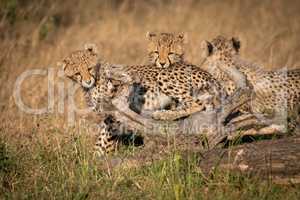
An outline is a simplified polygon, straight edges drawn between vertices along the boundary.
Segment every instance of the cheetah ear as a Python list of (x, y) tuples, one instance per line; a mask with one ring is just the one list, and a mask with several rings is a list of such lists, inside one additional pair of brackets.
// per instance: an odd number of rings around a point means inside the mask
[(57, 67), (59, 67), (63, 70), (64, 70), (66, 66), (65, 62), (62, 61), (61, 63), (60, 61), (56, 63)]
[(207, 57), (211, 55), (213, 52), (213, 45), (209, 42), (205, 40), (201, 42), (201, 46), (202, 54), (203, 57)]
[(157, 34), (152, 32), (147, 32), (146, 34), (146, 38), (151, 41), (157, 36)]
[(240, 48), (240, 44), (241, 46), (240, 41), (238, 38), (234, 37), (232, 37), (232, 40), (231, 38), (233, 46), (236, 51), (239, 52)]
[(66, 72), (67, 71), (68, 73), (69, 69), (68, 70), (67, 65), (64, 59), (63, 61), (57, 62), (57, 65), (61, 70)]
[(177, 36), (177, 37), (179, 40), (180, 41), (184, 44), (187, 44), (188, 40), (188, 36), (187, 33), (179, 33)]
[(73, 70), (71, 69), (70, 68), (65, 62), (66, 61), (61, 61), (63, 62), (59, 62), (58, 64), (61, 68), (66, 76), (72, 76), (76, 73), (74, 73), (74, 68)]
[(98, 49), (96, 44), (90, 43), (88, 43), (84, 45), (84, 49), (91, 52), (91, 53), (98, 54)]

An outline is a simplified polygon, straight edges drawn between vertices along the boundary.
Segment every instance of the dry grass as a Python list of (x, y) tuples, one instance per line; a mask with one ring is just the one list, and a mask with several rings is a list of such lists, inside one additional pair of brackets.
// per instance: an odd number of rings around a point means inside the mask
[[(166, 0), (133, 1), (128, 0), (100, 1), (92, 0), (87, 2), (82, 0), (75, 1), (33, 1), (3, 0), (0, 4), (0, 82), (1, 86), (0, 97), (1, 122), (0, 127), (1, 145), (7, 146), (12, 155), (12, 169), (9, 174), (1, 175), (1, 154), (0, 158), (0, 173), (2, 180), (1, 191), (23, 194), (27, 192), (36, 198), (40, 194), (55, 196), (65, 195), (71, 198), (73, 192), (80, 194), (89, 194), (91, 188), (106, 186), (101, 192), (107, 192), (108, 196), (116, 199), (126, 195), (126, 189), (135, 188), (137, 196), (146, 192), (150, 198), (151, 189), (158, 190), (155, 180), (166, 180), (166, 194), (172, 193), (171, 197), (188, 197), (187, 190), (193, 190), (202, 179), (189, 179), (185, 176), (183, 182), (177, 178), (183, 178), (180, 174), (184, 168), (177, 174), (160, 174), (164, 166), (152, 166), (160, 172), (150, 169), (132, 175), (120, 172), (116, 173), (114, 178), (108, 178), (94, 167), (88, 173), (84, 167), (91, 166), (84, 160), (80, 160), (79, 164), (82, 170), (76, 171), (77, 165), (74, 159), (82, 158), (81, 153), (74, 155), (72, 153), (77, 144), (72, 142), (80, 133), (78, 126), (68, 128), (65, 113), (58, 113), (56, 104), (54, 112), (39, 116), (26, 114), (19, 110), (14, 101), (12, 93), (16, 79), (23, 71), (30, 69), (56, 67), (56, 63), (71, 51), (82, 47), (84, 43), (91, 42), (98, 44), (103, 58), (112, 63), (137, 64), (146, 63), (145, 33), (151, 31), (187, 32), (189, 42), (186, 47), (186, 59), (196, 64), (201, 61), (199, 50), (201, 41), (222, 34), (229, 36), (238, 36), (242, 42), (242, 48), (241, 53), (243, 57), (263, 65), (270, 69), (279, 68), (286, 66), (293, 68), (300, 66), (300, 5), (299, 1), (269, 0), (262, 1), (258, 0), (248, 1), (236, 0), (228, 1), (192, 0), (182, 1)], [(45, 77), (27, 79), (22, 86), (22, 96), (25, 102), (32, 107), (38, 107), (46, 105), (47, 99), (47, 81)], [(229, 181), (216, 182), (214, 187), (216, 197), (222, 198), (223, 194), (228, 194), (232, 197), (240, 197), (249, 193), (248, 189), (253, 186), (256, 193), (259, 185), (250, 185), (235, 192), (235, 186), (231, 186)], [(54, 192), (64, 181), (58, 177), (69, 178), (62, 187), (61, 191)], [(263, 189), (257, 193), (259, 197), (269, 198), (262, 196), (269, 193)], [(205, 184), (200, 183), (200, 193), (207, 191)], [(83, 105), (80, 92), (77, 104)], [(85, 145), (91, 144), (88, 140), (83, 140)], [(176, 179), (172, 182), (168, 182), (171, 176)], [(55, 83), (64, 81), (57, 77)], [(103, 179), (109, 183), (98, 183)], [(18, 195), (9, 195), (6, 197), (17, 197)], [(160, 179), (154, 176), (165, 176)], [(99, 193), (92, 191), (93, 196)], [(96, 162), (92, 158), (87, 161)], [(189, 182), (194, 185), (184, 185)], [(225, 182), (230, 185), (224, 187)], [(39, 188), (44, 184), (45, 188)], [(157, 190), (154, 194), (160, 194)], [(7, 182), (5, 177), (9, 177)]]

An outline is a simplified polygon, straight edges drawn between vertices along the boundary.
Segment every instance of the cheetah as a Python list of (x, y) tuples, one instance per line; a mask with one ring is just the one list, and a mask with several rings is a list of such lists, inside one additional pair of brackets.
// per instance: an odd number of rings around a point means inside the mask
[(240, 41), (236, 38), (228, 39), (222, 36), (218, 36), (210, 42), (204, 40), (201, 45), (205, 59), (202, 66), (218, 80), (225, 85), (225, 89), (230, 96), (236, 89), (236, 85), (230, 76), (230, 70), (234, 68), (245, 74), (246, 80), (253, 90), (252, 100), (248, 103), (247, 107), (241, 108), (242, 112), (249, 112), (254, 113), (257, 117), (262, 115), (268, 118), (280, 120), (280, 123), (286, 123), (281, 120), (287, 121), (285, 120), (291, 117), (292, 122), (288, 122), (287, 126), (279, 131), (293, 130), (298, 122), (292, 120), (298, 116), (299, 116), (300, 100), (300, 69), (289, 70), (285, 71), (265, 71), (258, 65), (242, 60), (239, 55)]
[[(142, 83), (146, 90), (151, 92), (145, 94), (145, 110), (150, 104), (150, 109), (153, 108), (151, 104), (147, 99), (153, 100), (154, 99), (158, 99), (158, 104), (160, 104), (166, 100), (170, 104), (174, 100), (178, 105), (168, 110), (160, 110), (153, 113), (152, 118), (159, 120), (173, 120), (188, 116), (195, 112), (209, 109), (213, 109), (215, 105), (220, 104), (221, 100), (226, 97), (220, 85), (210, 74), (196, 66), (188, 63), (184, 61), (184, 46), (186, 38), (185, 34), (161, 33), (147, 33), (148, 43), (148, 55), (150, 66), (140, 67), (134, 68), (130, 67), (125, 69), (126, 73), (130, 74), (130, 76), (142, 75), (142, 79), (144, 79), (146, 84)], [(163, 95), (164, 101), (156, 97)]]
[(78, 50), (73, 52), (59, 63), (67, 77), (81, 85), (84, 90), (87, 104), (93, 111), (101, 115), (101, 120), (98, 126), (99, 128), (94, 149), (101, 155), (107, 154), (115, 150), (118, 144), (117, 130), (120, 126), (120, 122), (110, 113), (114, 109), (111, 103), (111, 98), (113, 98), (116, 93), (116, 88), (118, 88), (122, 79), (114, 80), (109, 77), (106, 64), (101, 63), (98, 56), (98, 51), (96, 45), (92, 44), (86, 44), (83, 50)]

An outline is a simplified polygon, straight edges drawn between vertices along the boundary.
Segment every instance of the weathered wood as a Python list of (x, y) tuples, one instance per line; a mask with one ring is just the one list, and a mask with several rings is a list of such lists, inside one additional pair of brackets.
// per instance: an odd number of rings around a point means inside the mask
[(293, 137), (263, 141), (233, 147), (226, 149), (214, 149), (206, 152), (200, 156), (199, 169), (206, 175), (211, 175), (217, 171), (215, 170), (222, 170), (241, 173), (245, 175), (255, 175), (279, 184), (300, 183), (300, 136), (295, 136)]

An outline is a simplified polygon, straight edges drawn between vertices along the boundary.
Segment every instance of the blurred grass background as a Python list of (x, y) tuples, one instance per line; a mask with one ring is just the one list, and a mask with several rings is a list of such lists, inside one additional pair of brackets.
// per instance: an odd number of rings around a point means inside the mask
[[(214, 197), (225, 198), (240, 198), (249, 199), (256, 196), (265, 199), (285, 197), (286, 193), (294, 197), (298, 195), (297, 188), (284, 188), (270, 187), (245, 178), (232, 179), (228, 176), (206, 182), (201, 175), (193, 171), (193, 166), (189, 172), (184, 164), (178, 164), (178, 169), (169, 164), (174, 158), (140, 171), (129, 173), (120, 171), (112, 176), (98, 170), (92, 158), (82, 158), (82, 151), (75, 151), (78, 145), (75, 141), (81, 141), (80, 147), (88, 151), (91, 142), (88, 138), (76, 140), (83, 131), (77, 126), (67, 128), (65, 114), (57, 113), (57, 104), (54, 112), (38, 116), (25, 114), (16, 107), (12, 95), (13, 88), (17, 77), (26, 70), (56, 68), (56, 63), (72, 51), (81, 48), (88, 42), (96, 43), (103, 58), (112, 63), (133, 64), (142, 64), (147, 62), (145, 36), (147, 31), (184, 32), (188, 34), (188, 42), (186, 46), (186, 59), (195, 64), (200, 63), (200, 41), (209, 40), (220, 34), (239, 37), (242, 43), (241, 52), (242, 57), (263, 65), (268, 69), (277, 69), (283, 67), (295, 68), (300, 66), (300, 2), (296, 0), (254, 0), (250, 1), (234, 0), (188, 0), (184, 1), (174, 0), (149, 0), (145, 1), (131, 0), (88, 0), (63, 1), (55, 0), (0, 0), (0, 113), (0, 193), (8, 198), (19, 197), (28, 198), (43, 195), (47, 197), (63, 197), (83, 199), (98, 194), (116, 199), (132, 194), (134, 199), (147, 193), (150, 198), (159, 195), (170, 198), (193, 197), (201, 194), (203, 198), (210, 199)], [(47, 105), (47, 79), (43, 77), (34, 77), (26, 80), (22, 86), (22, 98), (31, 107), (41, 107)], [(82, 95), (79, 91), (77, 102), (80, 106), (84, 106)], [(102, 188), (98, 192), (90, 188)], [(155, 185), (159, 180), (162, 185)], [(206, 196), (210, 191), (212, 196)]]

